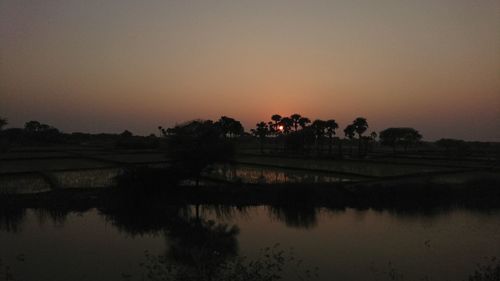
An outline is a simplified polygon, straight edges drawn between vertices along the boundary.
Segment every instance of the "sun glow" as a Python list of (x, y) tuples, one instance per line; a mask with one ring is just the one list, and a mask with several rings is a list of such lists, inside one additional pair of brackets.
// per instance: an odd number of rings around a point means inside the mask
[(279, 131), (284, 131), (284, 129), (283, 125), (279, 125), (278, 128)]

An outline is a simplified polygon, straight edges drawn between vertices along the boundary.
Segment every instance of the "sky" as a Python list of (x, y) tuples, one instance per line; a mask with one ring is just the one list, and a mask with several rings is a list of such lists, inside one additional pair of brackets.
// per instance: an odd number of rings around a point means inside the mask
[(486, 141), (500, 141), (500, 1), (496, 0), (314, 0), (308, 1), (286, 0), (219, 1), (207, 0), (158, 1), (116, 0), (0, 0), (0, 116), (9, 118), (10, 127), (21, 127), (26, 121), (35, 120), (55, 126), (65, 132), (120, 132), (127, 129), (136, 134), (156, 133), (159, 125), (166, 127), (191, 119), (216, 119), (223, 115), (241, 120), (247, 131), (260, 121), (269, 121), (272, 114), (288, 115), (298, 113), (313, 119), (335, 119), (343, 128), (358, 116), (367, 117), (370, 132), (392, 127), (413, 127), (419, 130), (427, 141), (444, 137)]

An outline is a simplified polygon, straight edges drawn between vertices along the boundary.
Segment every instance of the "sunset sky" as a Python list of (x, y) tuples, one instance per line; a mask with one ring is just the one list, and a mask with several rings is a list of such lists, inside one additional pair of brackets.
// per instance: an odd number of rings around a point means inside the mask
[(427, 140), (447, 137), (500, 142), (500, 0), (383, 0), (301, 1), (289, 0), (215, 1), (49, 0), (0, 0), (0, 116), (9, 118), (9, 126), (22, 126), (26, 121), (37, 120), (54, 126), (66, 132), (120, 132), (127, 128), (137, 134), (157, 133), (156, 128), (195, 118), (212, 119), (225, 115), (241, 120), (248, 130), (261, 120), (269, 121), (271, 114), (289, 115), (296, 112), (311, 118), (336, 119), (342, 128), (358, 116), (367, 118), (372, 132), (392, 126), (409, 126), (418, 129)]

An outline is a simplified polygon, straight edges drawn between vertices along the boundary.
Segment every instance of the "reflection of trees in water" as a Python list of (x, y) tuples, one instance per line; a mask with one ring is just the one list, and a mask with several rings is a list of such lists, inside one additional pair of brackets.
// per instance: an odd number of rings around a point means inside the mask
[(230, 220), (237, 219), (246, 218), (250, 217), (250, 212), (251, 206), (242, 206), (224, 205), (221, 204), (217, 205), (201, 205), (201, 212), (202, 216), (211, 216), (213, 213), (218, 220)]
[(321, 172), (314, 172), (305, 170), (297, 169), (283, 168), (260, 166), (256, 164), (244, 164), (236, 165), (220, 164), (214, 166), (212, 171), (206, 175), (232, 182), (238, 182), (260, 184), (273, 184), (296, 183), (333, 183), (351, 179), (344, 176)]
[(165, 257), (171, 262), (180, 268), (183, 275), (187, 275), (191, 277), (195, 280), (204, 280), (208, 277), (216, 275), (216, 271), (220, 269), (220, 265), (229, 258), (235, 257), (238, 252), (238, 242), (236, 237), (239, 233), (239, 229), (236, 225), (230, 226), (226, 224), (220, 224), (210, 220), (206, 220), (194, 218), (187, 220), (181, 220), (176, 223), (174, 227), (169, 228), (166, 232), (166, 236), (168, 244)]
[(48, 222), (50, 222), (57, 226), (63, 226), (66, 221), (68, 215), (72, 212), (79, 212), (77, 211), (83, 212), (88, 210), (72, 210), (65, 208), (66, 209), (54, 208), (39, 208), (37, 209), (33, 209), (33, 212), (36, 217), (39, 224), (39, 225), (43, 225), (47, 223)]
[(66, 220), (68, 215), (73, 212), (83, 212), (89, 209), (63, 208), (38, 208), (34, 209), (21, 207), (4, 207), (0, 209), (0, 230), (10, 232), (16, 232), (21, 231), (21, 226), (29, 212), (35, 216), (40, 226), (49, 222), (50, 222), (57, 226), (63, 226)]
[(139, 235), (156, 234), (160, 234), (167, 228), (175, 223), (175, 221), (185, 216), (189, 212), (185, 206), (177, 206), (145, 207), (133, 207), (126, 205), (123, 206), (116, 206), (112, 208), (100, 208), (99, 210), (100, 214), (104, 216), (105, 220), (113, 225), (120, 231), (133, 236)]
[(278, 220), (285, 223), (287, 226), (297, 228), (303, 228), (307, 229), (314, 228), (317, 224), (317, 211), (315, 207), (311, 206), (268, 206), (268, 213), (270, 217)]
[(24, 222), (26, 214), (26, 208), (4, 207), (0, 207), (0, 230), (8, 232), (17, 232), (21, 230), (21, 224)]
[[(215, 271), (220, 269), (219, 265), (229, 258), (236, 256), (238, 252), (238, 244), (237, 237), (239, 230), (236, 225), (231, 226), (203, 218), (203, 211), (201, 213), (199, 206), (167, 206), (132, 208), (125, 206), (99, 210), (108, 222), (110, 222), (121, 231), (133, 235), (156, 234), (164, 234), (167, 241), (167, 248), (165, 252), (165, 266), (176, 266), (176, 274), (180, 274), (181, 280), (209, 280), (205, 277), (215, 276)], [(227, 214), (227, 208), (214, 208), (219, 212)], [(209, 207), (201, 207), (202, 210), (209, 210)]]

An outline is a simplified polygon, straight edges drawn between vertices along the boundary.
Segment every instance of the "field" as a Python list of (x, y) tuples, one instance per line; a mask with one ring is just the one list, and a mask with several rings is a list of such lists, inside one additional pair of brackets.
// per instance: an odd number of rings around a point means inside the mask
[[(438, 153), (409, 153), (401, 155), (374, 153), (365, 159), (334, 159), (284, 155), (251, 153), (247, 151), (238, 153), (233, 163), (217, 165), (203, 175), (206, 181), (215, 180), (219, 182), (250, 184), (330, 184), (390, 183), (403, 186), (408, 183), (418, 184), (431, 183), (460, 185), (484, 181), (498, 183), (500, 177), (498, 161), (476, 155), (458, 158), (450, 158)], [(149, 149), (123, 150), (100, 147), (66, 146), (30, 148), (26, 147), (14, 149), (0, 154), (0, 193), (34, 193), (43, 192), (53, 189), (76, 188), (99, 188), (115, 186), (114, 178), (122, 172), (124, 168), (135, 166), (164, 166), (169, 164), (164, 152)]]

